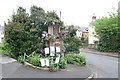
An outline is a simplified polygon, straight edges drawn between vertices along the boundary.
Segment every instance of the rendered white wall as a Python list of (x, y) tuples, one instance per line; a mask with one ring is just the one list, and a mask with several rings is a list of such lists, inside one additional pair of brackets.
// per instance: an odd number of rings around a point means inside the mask
[(89, 41), (88, 39), (89, 43), (88, 41), (89, 44), (94, 44), (95, 41), (99, 41), (98, 40), (94, 35), (95, 35), (95, 29), (94, 31), (95, 26), (89, 26)]

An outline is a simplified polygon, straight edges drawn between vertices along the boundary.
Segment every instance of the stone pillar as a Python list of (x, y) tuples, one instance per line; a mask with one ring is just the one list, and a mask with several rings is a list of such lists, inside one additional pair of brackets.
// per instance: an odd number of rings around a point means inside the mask
[(64, 44), (62, 39), (60, 39), (60, 43), (61, 51), (61, 56), (64, 57)]

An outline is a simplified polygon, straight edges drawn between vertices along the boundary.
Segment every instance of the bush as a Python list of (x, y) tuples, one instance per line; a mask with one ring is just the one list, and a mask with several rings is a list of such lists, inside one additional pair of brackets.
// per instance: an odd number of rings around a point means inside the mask
[(73, 37), (72, 37), (68, 35), (64, 40), (65, 45), (64, 43), (65, 51), (66, 52), (78, 52), (79, 49), (81, 44), (81, 40), (77, 38)]
[(54, 61), (52, 59), (50, 62), (49, 70), (50, 72), (54, 72), (57, 71), (58, 67), (59, 68), (58, 64), (54, 64)]
[(86, 59), (84, 55), (74, 54), (68, 54), (66, 55), (65, 56), (66, 61), (67, 59), (67, 63), (79, 65), (81, 66), (86, 65)]
[(120, 54), (120, 47), (117, 52)]
[(24, 63), (24, 56), (22, 55), (20, 56), (19, 56), (17, 60), (19, 61), (17, 62)]
[(2, 54), (3, 50), (3, 48), (2, 50), (3, 45), (4, 44), (0, 43), (0, 54)]
[(76, 65), (81, 65), (82, 66), (86, 64), (86, 61), (85, 56), (81, 55), (75, 55), (74, 57), (74, 61), (78, 64)]
[(58, 67), (57, 64), (50, 64), (49, 69), (50, 72), (54, 72), (57, 71), (58, 68), (56, 67)]
[(58, 70), (59, 69), (65, 69), (67, 66), (67, 62), (65, 58), (60, 58), (59, 63), (56, 64), (54, 60), (55, 59), (50, 60), (50, 64), (49, 71), (54, 72)]
[(60, 58), (59, 67), (61, 69), (65, 69), (67, 66), (67, 62), (65, 58)]
[(41, 66), (40, 60), (41, 56), (40, 54), (32, 54), (34, 53), (30, 54), (27, 58), (27, 61), (31, 64), (33, 64), (35, 66)]
[(65, 54), (65, 58), (67, 62), (68, 63), (74, 63), (72, 62), (73, 60), (73, 55), (71, 54), (67, 54), (66, 56)]
[(5, 45), (7, 44), (3, 41), (0, 45), (1, 54), (3, 54), (11, 57), (11, 53), (10, 55), (9, 51)]

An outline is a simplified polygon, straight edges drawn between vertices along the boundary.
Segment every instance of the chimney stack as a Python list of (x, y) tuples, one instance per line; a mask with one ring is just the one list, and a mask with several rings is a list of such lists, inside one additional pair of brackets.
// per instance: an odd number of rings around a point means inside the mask
[(93, 13), (92, 20), (93, 21), (97, 20), (96, 19), (95, 13), (94, 15)]

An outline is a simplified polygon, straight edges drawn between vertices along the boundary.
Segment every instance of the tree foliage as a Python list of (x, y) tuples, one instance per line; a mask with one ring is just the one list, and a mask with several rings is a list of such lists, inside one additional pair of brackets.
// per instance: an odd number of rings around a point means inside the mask
[(118, 35), (119, 33), (118, 18), (118, 14), (116, 13), (111, 13), (110, 12), (109, 17), (103, 17), (100, 19), (98, 19), (94, 22), (91, 24), (95, 26), (95, 30), (99, 40), (98, 49), (98, 50), (103, 51), (117, 51), (120, 46), (120, 44), (119, 39), (120, 39)]
[(61, 26), (62, 26), (61, 22), (57, 14), (53, 11), (48, 12), (46, 13), (41, 7), (33, 6), (30, 8), (30, 14), (28, 14), (24, 8), (20, 7), (17, 9), (16, 13), (13, 13), (11, 19), (7, 20), (9, 21), (5, 23), (4, 35), (4, 39), (5, 49), (7, 49), (10, 54), (11, 52), (11, 56), (15, 57), (19, 57), (18, 56), (23, 54), (25, 52), (28, 54), (32, 53), (32, 52), (38, 48), (40, 48), (41, 37), (42, 35), (42, 31), (47, 31), (45, 32), (49, 31), (47, 30), (50, 23), (55, 22), (59, 24)]
[(67, 52), (78, 52), (79, 49), (81, 45), (81, 40), (80, 39), (75, 37), (76, 33), (76, 30), (73, 25), (70, 25), (70, 27), (69, 25), (67, 30), (69, 31), (65, 38), (64, 39), (64, 44), (66, 53)]

